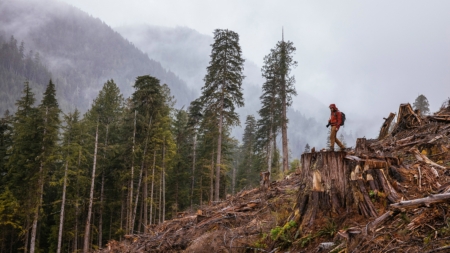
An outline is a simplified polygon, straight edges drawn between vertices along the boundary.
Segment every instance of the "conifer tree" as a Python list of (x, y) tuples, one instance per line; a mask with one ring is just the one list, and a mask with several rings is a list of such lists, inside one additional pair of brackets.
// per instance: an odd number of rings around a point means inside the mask
[(244, 133), (242, 141), (243, 142), (242, 147), (242, 161), (239, 167), (240, 174), (239, 177), (245, 179), (246, 185), (242, 185), (243, 181), (241, 181), (240, 189), (245, 186), (249, 186), (253, 187), (257, 185), (259, 178), (255, 160), (256, 156), (254, 151), (255, 143), (256, 121), (253, 115), (248, 115), (246, 120), (245, 125)]
[(60, 111), (58, 103), (56, 99), (56, 93), (55, 86), (51, 80), (50, 80), (45, 92), (43, 99), (39, 107), (41, 124), (38, 125), (38, 132), (42, 135), (41, 148), (42, 151), (39, 157), (39, 164), (37, 195), (37, 203), (34, 210), (34, 214), (32, 226), (30, 248), (30, 253), (34, 253), (37, 247), (35, 243), (37, 234), (37, 225), (40, 215), (39, 215), (43, 199), (44, 191), (44, 185), (47, 179), (47, 175), (50, 168), (58, 157), (56, 157), (56, 149), (58, 148), (59, 128), (60, 122), (59, 115)]
[(295, 80), (294, 76), (291, 76), (290, 73), (291, 69), (297, 65), (297, 62), (293, 60), (293, 55), (296, 49), (291, 41), (285, 42), (283, 38), (283, 40), (277, 44), (276, 49), (278, 53), (278, 62), (277, 62), (280, 80), (279, 93), (281, 101), (281, 107), (282, 111), (281, 120), (282, 145), (283, 153), (283, 174), (288, 170), (288, 161), (289, 163), (288, 154), (287, 123), (288, 123), (287, 114), (287, 109), (292, 103), (292, 96), (297, 95), (294, 84), (295, 84)]
[(307, 143), (305, 147), (304, 153), (309, 153), (311, 151), (310, 148), (309, 144)]
[(244, 60), (241, 55), (241, 49), (239, 43), (239, 36), (237, 33), (227, 29), (223, 30), (217, 28), (214, 32), (214, 43), (212, 44), (211, 59), (210, 64), (207, 68), (207, 73), (204, 79), (205, 84), (202, 90), (201, 99), (204, 111), (214, 112), (209, 114), (214, 117), (218, 126), (216, 167), (214, 200), (219, 201), (220, 178), (222, 162), (221, 158), (222, 154), (222, 134), (224, 126), (231, 126), (239, 124), (239, 119), (235, 110), (235, 106), (239, 107), (244, 105), (242, 90), (241, 86), (243, 78), (243, 66)]
[(281, 101), (279, 98), (278, 83), (277, 64), (276, 66), (277, 59), (275, 51), (273, 49), (271, 53), (264, 57), (264, 64), (262, 68), (262, 76), (266, 79), (262, 87), (262, 94), (260, 97), (262, 106), (260, 110), (258, 111), (260, 118), (257, 122), (257, 127), (255, 147), (260, 157), (265, 158), (267, 165), (267, 170), (272, 173), (272, 168), (273, 158), (276, 152), (276, 134), (280, 127), (281, 123)]
[(426, 115), (430, 113), (429, 104), (428, 99), (422, 94), (416, 98), (414, 104), (413, 102), (413, 106), (414, 110), (420, 110), (421, 114)]
[(261, 97), (262, 107), (259, 112), (261, 118), (258, 122), (258, 144), (259, 150), (267, 149), (267, 157), (269, 169), (271, 172), (272, 147), (270, 143), (273, 142), (273, 151), (275, 152), (276, 137), (277, 130), (281, 128), (282, 139), (283, 161), (283, 172), (287, 172), (289, 163), (288, 150), (287, 127), (288, 122), (287, 115), (287, 109), (292, 103), (292, 96), (296, 95), (294, 84), (296, 79), (290, 75), (292, 68), (296, 66), (297, 62), (293, 60), (293, 55), (296, 49), (290, 41), (285, 42), (284, 37), (264, 59), (264, 65), (262, 69), (262, 74), (266, 81), (263, 85), (263, 93)]
[(73, 111), (75, 112), (64, 115), (64, 130), (62, 142), (62, 146), (64, 159), (64, 171), (61, 202), (58, 233), (57, 253), (61, 252), (62, 245), (63, 241), (63, 233), (65, 213), (68, 180), (69, 174), (73, 174), (77, 173), (70, 169), (73, 168), (76, 163), (81, 146), (80, 140), (81, 134), (79, 120), (79, 114), (78, 110)]
[[(119, 89), (113, 80), (108, 80), (103, 87), (94, 101), (90, 110), (86, 113), (85, 118), (89, 125), (92, 126), (96, 125), (95, 135), (97, 136), (95, 146), (98, 146), (99, 143), (103, 144), (101, 153), (98, 157), (94, 157), (95, 162), (102, 161), (97, 165), (93, 165), (93, 171), (98, 167), (101, 174), (100, 194), (99, 198), (98, 241), (98, 246), (102, 248), (103, 234), (103, 222), (104, 196), (105, 174), (109, 172), (107, 170), (109, 163), (109, 158), (108, 154), (109, 146), (116, 143), (110, 140), (110, 135), (117, 135), (117, 125), (122, 113), (123, 105), (123, 99)], [(96, 174), (93, 174), (92, 180), (95, 180)], [(88, 219), (90, 219), (90, 215), (88, 213)], [(94, 148), (96, 153), (97, 148)]]

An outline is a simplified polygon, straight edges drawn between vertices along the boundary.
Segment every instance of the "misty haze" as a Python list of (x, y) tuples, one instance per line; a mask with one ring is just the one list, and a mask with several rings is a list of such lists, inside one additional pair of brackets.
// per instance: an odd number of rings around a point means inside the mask
[[(278, 213), (272, 227), (265, 227), (263, 240), (242, 243), (242, 250), (260, 249), (268, 253), (309, 244), (318, 237), (298, 223), (298, 213), (307, 212), (313, 225), (315, 212), (307, 207), (313, 200), (305, 192), (311, 187), (321, 192), (336, 191), (325, 181), (333, 177), (345, 178), (351, 173), (316, 175), (321, 168), (339, 168), (339, 173), (356, 164), (367, 174), (366, 158), (383, 160), (389, 179), (419, 165), (435, 174), (434, 170), (448, 168), (450, 105), (450, 2), (400, 1), (357, 2), (353, 1), (218, 1), (196, 0), (189, 1), (49, 0), (0, 0), (0, 164), (0, 252), (108, 252), (106, 244), (124, 247), (120, 242), (138, 240), (135, 236), (180, 231), (190, 223), (163, 229), (164, 221), (195, 216), (196, 224), (209, 225), (200, 221), (226, 210), (222, 215), (227, 219), (239, 212), (255, 211), (272, 198), (294, 205), (284, 194), (295, 192), (306, 198), (303, 211), (284, 206), (285, 213)], [(396, 198), (386, 192), (388, 188), (404, 193), (409, 186), (397, 179), (394, 183), (380, 182), (365, 199), (385, 203), (383, 207), (359, 209), (359, 215), (376, 219), (380, 210), (389, 210), (382, 197), (394, 204), (407, 196)], [(207, 246), (183, 242), (165, 250), (197, 252)], [(335, 227), (328, 240), (336, 242), (336, 228), (348, 231), (328, 220), (326, 228)], [(409, 179), (428, 183), (424, 172), (412, 173)], [(437, 182), (429, 193), (446, 193), (433, 188), (448, 182)], [(302, 181), (310, 178), (322, 182), (310, 185)], [(327, 201), (346, 202), (350, 198), (336, 200), (329, 196)], [(236, 228), (245, 223), (254, 224), (245, 218)], [(318, 162), (317, 153), (327, 157)], [(335, 162), (346, 158), (345, 166)], [(439, 230), (441, 236), (449, 233)]]

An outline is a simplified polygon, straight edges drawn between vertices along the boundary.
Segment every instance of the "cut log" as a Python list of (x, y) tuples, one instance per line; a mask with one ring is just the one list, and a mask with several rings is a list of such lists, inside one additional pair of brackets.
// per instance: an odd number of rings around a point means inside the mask
[(443, 193), (445, 194), (440, 194), (430, 195), (429, 197), (399, 202), (400, 203), (396, 203), (389, 205), (393, 208), (398, 208), (396, 209), (403, 208), (414, 208), (420, 206), (429, 206), (430, 204), (448, 202), (450, 201), (450, 193)]
[(389, 129), (393, 120), (395, 116), (395, 114), (393, 113), (389, 113), (391, 114), (387, 117), (389, 118), (385, 118), (385, 121), (382, 126), (380, 130), (380, 131), (379, 135), (378, 140), (381, 140), (388, 136), (389, 132)]

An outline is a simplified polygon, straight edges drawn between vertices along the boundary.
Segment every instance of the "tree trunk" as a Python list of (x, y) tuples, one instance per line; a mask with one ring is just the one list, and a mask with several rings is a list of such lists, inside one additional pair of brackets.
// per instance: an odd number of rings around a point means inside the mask
[(233, 161), (232, 177), (232, 195), (234, 195), (235, 191), (235, 187), (236, 171), (236, 166), (234, 162)]
[(132, 219), (132, 214), (133, 200), (132, 202), (133, 197), (134, 171), (134, 163), (135, 149), (135, 145), (136, 125), (136, 118), (137, 112), (135, 109), (134, 122), (133, 138), (132, 153), (131, 172), (130, 186), (129, 193), (129, 204), (127, 214), (127, 233), (132, 233), (133, 224), (131, 223)]
[(156, 156), (156, 150), (154, 150), (154, 156), (152, 170), (152, 180), (151, 185), (150, 204), (150, 208), (149, 223), (151, 226), (152, 222), (152, 214), (153, 206), (154, 200), (153, 202), (154, 185), (155, 179), (154, 181), (155, 174)]
[(192, 211), (193, 205), (194, 192), (195, 176), (195, 172), (196, 154), (196, 134), (194, 134), (193, 145), (193, 156), (192, 173), (191, 191), (190, 208)]
[[(35, 246), (37, 230), (37, 225), (39, 217), (39, 214), (40, 208), (42, 204), (43, 195), (44, 181), (44, 171), (42, 157), (41, 157), (39, 173), (38, 188), (38, 202), (35, 208), (36, 208), (34, 214), (34, 219), (32, 225), (31, 239), (30, 246), (30, 253), (34, 253), (36, 245)], [(47, 120), (48, 112), (48, 107), (46, 107), (46, 112), (44, 122), (44, 128), (43, 141), (44, 141), (46, 133)], [(41, 156), (44, 156), (45, 147), (43, 144), (42, 148), (42, 152)]]
[(214, 179), (214, 152), (212, 152), (211, 166), (210, 179), (210, 203), (212, 203), (214, 199), (214, 181), (213, 183)]
[(61, 253), (62, 237), (63, 230), (64, 216), (65, 209), (66, 193), (67, 178), (68, 164), (68, 156), (66, 161), (65, 168), (64, 176), (63, 189), (63, 193), (61, 206), (60, 221), (59, 227), (58, 238), (57, 253)]
[(158, 218), (158, 224), (161, 224), (162, 216), (162, 175), (163, 171), (161, 170), (160, 178), (159, 183), (159, 201), (158, 203), (159, 207), (158, 212), (159, 210), (158, 215), (159, 213)]
[(288, 148), (287, 129), (287, 117), (286, 113), (287, 107), (285, 99), (283, 99), (282, 104), (282, 135), (283, 163), (283, 174), (284, 174), (289, 170), (288, 161), (289, 163), (288, 156)]
[[(131, 230), (133, 234), (137, 210), (138, 203), (140, 192), (141, 185), (143, 173), (144, 161), (143, 159), (141, 166), (141, 168), (138, 183), (136, 194), (136, 196), (134, 206), (133, 214), (131, 224), (132, 224), (131, 229)], [(145, 152), (144, 150), (144, 154), (145, 156)]]
[(216, 179), (215, 186), (215, 192), (214, 199), (215, 201), (219, 201), (220, 196), (219, 192), (220, 188), (220, 181), (221, 161), (221, 157), (222, 139), (222, 135), (223, 115), (223, 96), (221, 99), (221, 105), (219, 123), (218, 135), (217, 154), (216, 170), (215, 181)]
[(162, 222), (166, 221), (165, 220), (165, 211), (166, 213), (165, 206), (165, 152), (166, 154), (165, 145), (165, 139), (164, 137), (163, 148), (162, 166), (162, 202), (162, 209), (163, 207), (162, 216)]
[(144, 169), (144, 177), (143, 194), (143, 217), (144, 233), (148, 223), (148, 183), (148, 166), (145, 166)]
[(27, 216), (26, 222), (26, 226), (24, 244), (24, 253), (27, 253), (28, 248), (29, 234), (30, 233), (29, 228), (30, 222), (28, 217)]
[[(272, 158), (273, 154), (272, 143), (273, 134), (272, 130), (270, 130), (269, 139), (267, 148), (268, 164), (268, 170), (271, 174), (272, 164)], [(272, 129), (272, 126), (271, 127)]]
[(74, 252), (77, 252), (78, 248), (78, 220), (79, 208), (78, 204), (79, 192), (78, 184), (79, 176), (79, 171), (81, 163), (81, 146), (79, 150), (79, 155), (77, 171), (76, 187), (76, 191), (75, 210), (75, 223), (74, 242)]
[(83, 253), (88, 253), (89, 251), (89, 243), (90, 229), (90, 225), (92, 213), (93, 200), (95, 181), (96, 160), (97, 158), (98, 137), (98, 131), (99, 121), (97, 121), (95, 144), (93, 162), (93, 166), (91, 182), (90, 193), (89, 204), (87, 217), (86, 221), (85, 232), (84, 238)]
[[(105, 170), (103, 166), (102, 173), (101, 191), (100, 198), (99, 222), (98, 235), (98, 243), (99, 249), (102, 249), (102, 242), (103, 226), (102, 228), (103, 222), (103, 206), (104, 192), (105, 174)], [(105, 145), (104, 150), (104, 160), (106, 163), (106, 155), (108, 142), (109, 124), (107, 124), (106, 127)]]

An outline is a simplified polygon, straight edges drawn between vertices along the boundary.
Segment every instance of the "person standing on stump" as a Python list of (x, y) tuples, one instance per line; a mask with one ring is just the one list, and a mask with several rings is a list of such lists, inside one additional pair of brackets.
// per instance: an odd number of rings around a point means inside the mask
[(331, 114), (330, 118), (328, 122), (327, 129), (331, 124), (330, 144), (330, 151), (334, 151), (334, 147), (335, 143), (339, 146), (341, 151), (346, 149), (345, 148), (345, 147), (336, 136), (339, 129), (343, 122), (342, 115), (342, 114), (338, 109), (335, 104), (330, 104), (329, 109), (330, 107)]

